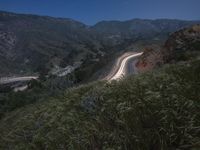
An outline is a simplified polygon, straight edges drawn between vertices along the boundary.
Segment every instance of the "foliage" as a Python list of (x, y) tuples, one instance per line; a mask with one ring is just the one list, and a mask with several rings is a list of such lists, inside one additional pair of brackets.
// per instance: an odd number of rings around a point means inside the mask
[(0, 148), (3, 149), (64, 149), (74, 149), (78, 150), (87, 149), (124, 149), (136, 149), (140, 150), (145, 149), (162, 150), (175, 149), (198, 149), (200, 146), (200, 81), (200, 61), (195, 61), (189, 64), (177, 65), (169, 65), (158, 71), (137, 76), (131, 76), (119, 82), (114, 81), (110, 83), (101, 82), (85, 85), (75, 88), (68, 89), (64, 95), (59, 96), (24, 107), (16, 110), (6, 115), (0, 122)]
[(60, 95), (62, 95), (64, 91), (68, 88), (73, 86), (74, 84), (73, 82), (74, 80), (72, 76), (60, 77), (53, 76), (47, 79), (41, 78), (40, 81), (35, 80), (31, 80), (28, 84), (28, 90), (24, 91), (17, 92), (13, 92), (13, 90), (8, 87), (5, 87), (1, 89), (5, 90), (1, 93), (0, 94), (0, 119), (3, 117), (6, 112), (9, 112), (21, 107), (23, 107), (27, 105), (33, 104), (39, 101), (44, 101), (50, 97), (54, 97)]

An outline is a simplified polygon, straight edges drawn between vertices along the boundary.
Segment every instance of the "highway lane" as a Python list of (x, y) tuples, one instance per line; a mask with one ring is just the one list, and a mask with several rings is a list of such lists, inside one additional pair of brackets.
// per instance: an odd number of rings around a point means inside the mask
[(131, 60), (127, 61), (127, 66), (125, 70), (125, 72), (127, 76), (132, 74), (136, 74), (137, 73), (137, 69), (135, 65), (137, 62), (137, 58), (133, 58), (135, 59), (129, 59)]
[(22, 77), (6, 77), (0, 78), (0, 84), (6, 84), (16, 82), (22, 82), (29, 81), (34, 79), (34, 80), (38, 79), (38, 76), (26, 76)]
[[(130, 69), (132, 68), (130, 68), (132, 63), (132, 67), (134, 67), (134, 63), (135, 59), (142, 55), (144, 53), (142, 52), (138, 53), (134, 53), (127, 56), (123, 58), (117, 67), (118, 67), (118, 69), (116, 73), (112, 75), (113, 76), (108, 79), (109, 80), (118, 80), (124, 76), (128, 74), (129, 74), (134, 71), (134, 68)], [(130, 62), (130, 64), (127, 63)]]

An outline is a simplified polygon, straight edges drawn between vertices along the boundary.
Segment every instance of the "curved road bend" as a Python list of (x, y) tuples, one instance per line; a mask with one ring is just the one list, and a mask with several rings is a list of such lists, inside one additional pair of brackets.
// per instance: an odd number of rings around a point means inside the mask
[(123, 58), (123, 59), (119, 65), (118, 67), (117, 65), (118, 69), (117, 71), (111, 78), (107, 79), (111, 81), (112, 80), (117, 80), (121, 78), (125, 75), (126, 75), (126, 71), (128, 67), (127, 63), (132, 59), (134, 59), (142, 55), (144, 53), (142, 52), (138, 53), (136, 53), (126, 56), (128, 57)]

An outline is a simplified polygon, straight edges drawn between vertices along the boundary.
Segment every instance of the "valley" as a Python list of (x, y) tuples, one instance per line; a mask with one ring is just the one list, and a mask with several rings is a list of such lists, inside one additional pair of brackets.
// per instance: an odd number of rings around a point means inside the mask
[[(182, 28), (199, 23), (199, 21), (188, 21), (164, 19), (153, 20), (143, 19), (134, 19), (126, 21), (102, 21), (92, 26), (88, 26), (80, 22), (67, 18), (55, 18), (46, 16), (26, 15), (0, 11), (0, 18), (1, 22), (0, 29), (0, 77), (11, 76), (22, 76), (34, 74), (48, 75), (57, 68), (65, 68), (69, 66), (75, 66), (79, 63), (79, 68), (87, 69), (83, 66), (90, 61), (95, 64), (100, 64), (105, 63), (100, 61), (106, 57), (110, 58), (109, 62), (114, 60), (118, 57), (112, 58), (113, 54), (119, 54), (126, 49), (130, 51), (137, 49), (141, 49), (145, 43), (163, 43), (167, 38), (169, 34)], [(96, 69), (93, 73), (93, 70), (90, 76), (96, 73)]]

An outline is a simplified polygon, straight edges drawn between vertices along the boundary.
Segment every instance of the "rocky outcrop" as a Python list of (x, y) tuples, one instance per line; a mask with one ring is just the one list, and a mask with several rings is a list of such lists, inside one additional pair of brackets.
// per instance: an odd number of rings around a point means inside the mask
[(154, 46), (154, 47), (145, 48), (144, 50), (144, 54), (142, 56), (138, 61), (136, 65), (139, 71), (139, 72), (143, 72), (148, 71), (160, 66), (161, 65), (167, 63), (175, 63), (181, 61), (187, 61), (193, 59), (200, 56), (200, 25), (194, 25), (194, 26), (180, 30), (170, 35), (170, 36), (163, 46), (159, 48)]
[(160, 49), (161, 49), (160, 47), (152, 46), (145, 48), (144, 51), (143, 55), (141, 57), (136, 64), (137, 69), (138, 67), (138, 72), (140, 72), (140, 73), (148, 71), (154, 69), (156, 67), (158, 67), (163, 64), (162, 54)]
[(174, 62), (178, 61), (185, 60), (189, 59), (189, 53), (195, 53), (199, 51), (200, 53), (200, 25), (195, 25), (189, 28), (183, 29), (179, 31), (172, 34), (166, 42), (163, 49), (161, 51), (164, 57), (165, 58), (163, 58), (166, 63), (170, 62)]

